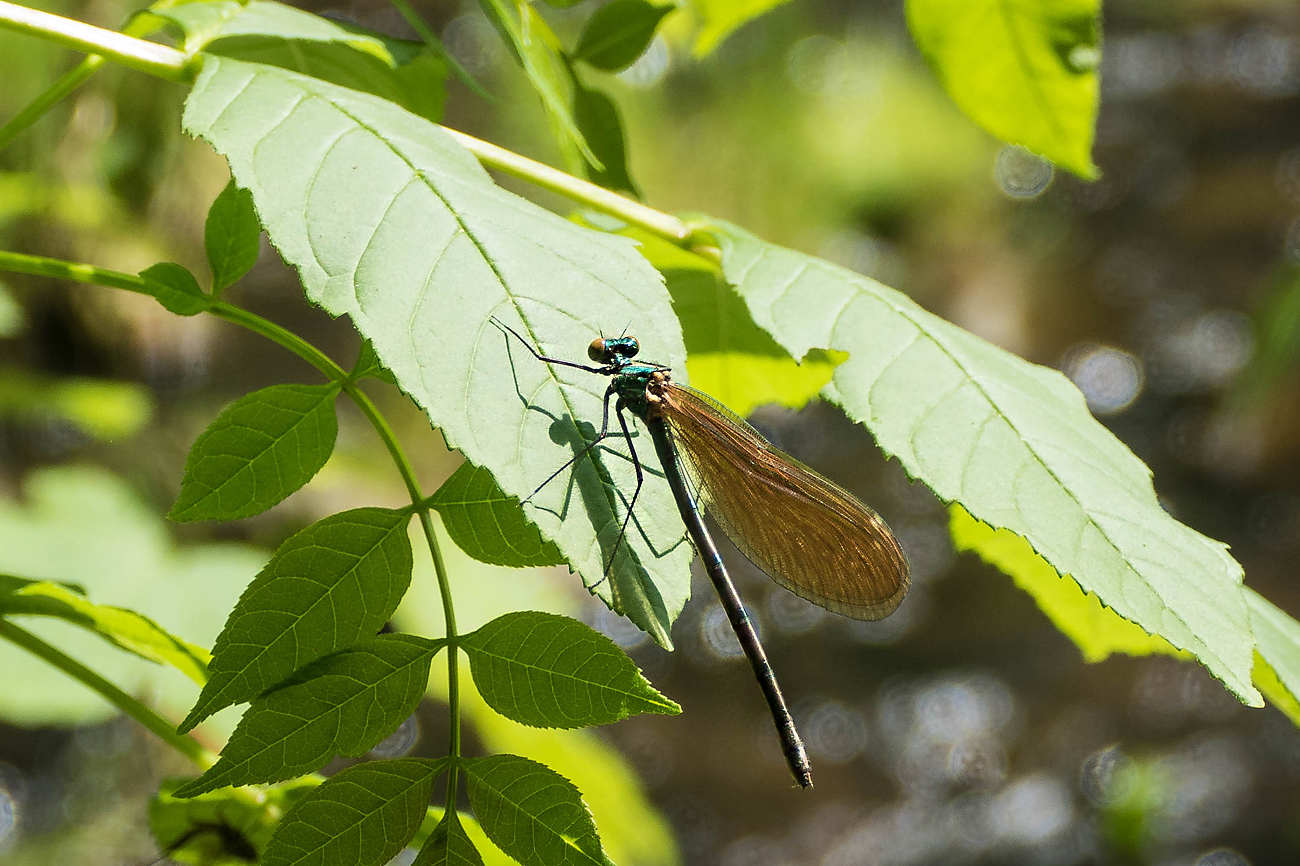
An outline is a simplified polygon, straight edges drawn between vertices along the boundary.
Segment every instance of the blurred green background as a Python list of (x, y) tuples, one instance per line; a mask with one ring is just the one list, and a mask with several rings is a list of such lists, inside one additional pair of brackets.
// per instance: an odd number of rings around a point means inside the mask
[[(657, 210), (706, 212), (882, 280), (968, 330), (1072, 377), (1097, 415), (1152, 467), (1164, 505), (1182, 521), (1231, 545), (1253, 589), (1300, 616), (1300, 388), (1300, 8), (1291, 0), (1113, 0), (1106, 5), (1097, 183), (1085, 184), (981, 132), (951, 104), (909, 40), (900, 1), (796, 0), (745, 26), (702, 60), (691, 55), (689, 33), (671, 25), (632, 68), (617, 76), (586, 76), (613, 94), (626, 115), (632, 175)], [(1293, 864), (1300, 861), (1300, 733), (1276, 709), (1246, 710), (1194, 663), (1124, 657), (1089, 666), (1007, 577), (950, 548), (946, 511), (834, 408), (816, 403), (802, 410), (760, 407), (751, 418), (778, 445), (864, 497), (893, 525), (913, 561), (914, 589), (898, 613), (879, 624), (841, 620), (779, 589), (737, 555), (730, 558), (807, 740), (818, 783), (810, 793), (791, 788), (768, 717), (722, 612), (701, 574), (668, 654), (587, 598), (566, 570), (503, 574), (464, 561), (455, 565), (467, 629), (506, 603), (575, 612), (619, 642), (685, 714), (631, 719), (595, 734), (625, 757), (666, 822), (601, 814), (618, 768), (584, 786), (603, 830), (626, 840), (620, 862), (779, 866), (783, 864)], [(267, 514), (233, 524), (165, 525), (189, 444), (226, 403), (249, 390), (282, 381), (317, 381), (310, 369), (259, 338), (205, 317), (176, 318), (146, 298), (28, 278), (0, 278), (0, 571), (82, 582), (96, 601), (139, 607), (188, 639), (207, 643), (269, 550), (306, 523), (347, 506), (402, 504), (403, 488), (363, 419), (342, 403), (339, 448), (315, 482)], [(208, 147), (177, 135), (183, 89), (109, 66), (0, 154), (0, 247), (132, 271), (169, 259), (203, 273), (202, 219), (228, 173)], [(159, 777), (187, 767), (73, 685), (5, 646), (0, 663), (0, 863), (137, 864), (157, 857), (143, 821)], [(558, 165), (537, 98), (474, 3), (418, 2), (451, 52), (496, 98), (492, 103), (451, 82), (445, 124)], [(358, 351), (355, 331), (306, 306), (293, 275), (269, 248), (234, 292), (244, 305), (308, 337), (347, 365)], [(9, 118), (79, 57), (0, 31), (0, 120)], [(51, 629), (50, 638), (179, 717), (193, 690)], [(370, 388), (397, 425), (429, 491), (459, 462), (396, 391)], [(380, 0), (305, 7), (395, 35), (411, 36), (400, 16)], [(441, 749), (446, 714), (433, 698), (387, 754)], [(437, 603), (418, 579), (398, 624), (437, 634)], [(47, 9), (114, 28), (134, 7), (107, 0)], [(566, 10), (540, 8), (569, 46), (590, 12), (593, 0)], [(486, 721), (473, 734), (483, 749), (509, 738)], [(564, 203), (505, 178), (503, 184), (563, 211)], [(594, 764), (599, 744), (585, 743), (575, 761)], [(228, 718), (206, 730), (216, 745)]]

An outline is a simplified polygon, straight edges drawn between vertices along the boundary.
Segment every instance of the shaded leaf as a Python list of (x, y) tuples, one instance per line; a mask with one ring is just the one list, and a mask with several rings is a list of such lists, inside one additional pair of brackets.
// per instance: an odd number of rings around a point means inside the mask
[(413, 555), (406, 532), (409, 514), (377, 508), (363, 508), (332, 515), (302, 530), (284, 542), (240, 598), (214, 646), (209, 680), (180, 729), (183, 733), (217, 710), (251, 699), (278, 684), (305, 665), (375, 635), (386, 622), (409, 585)]
[(405, 758), (364, 763), (339, 772), (301, 798), (285, 816), (270, 839), (261, 862), (266, 866), (307, 866), (311, 864), (347, 864), (351, 866), (380, 866), (395, 857), (416, 833), (428, 807), (433, 780), (445, 770), (446, 759)]
[(412, 866), (483, 866), (482, 858), (462, 826), (456, 811), (452, 810), (446, 812), (442, 820), (421, 848)]
[(505, 494), (488, 471), (466, 461), (449, 477), (429, 501), (430, 506), (439, 512), (448, 533), (460, 549), (481, 562), (516, 568), (564, 564), (564, 558), (552, 542), (545, 540), (524, 513), (518, 498)]
[(96, 604), (88, 600), (82, 592), (66, 585), (49, 581), (32, 581), (0, 574), (0, 615), (48, 616), (65, 620), (94, 633), (120, 648), (152, 662), (168, 665), (175, 668), (200, 685), (207, 681), (207, 665), (210, 655), (207, 651), (169, 633), (148, 617), (129, 609)]
[(1090, 155), (1099, 101), (1098, 67), (1100, 62), (1100, 0), (1040, 0), (1030, 3), (1008, 3), (1003, 0), (906, 0), (907, 18), (914, 40), (936, 72), (948, 93), (965, 113), (999, 139), (1022, 146), (1089, 180), (1099, 175)]
[(339, 385), (330, 383), (322, 385), (285, 384), (268, 387), (242, 397), (222, 412), (193, 444), (187, 459), (180, 493), (168, 516), (175, 521), (189, 521), (209, 519), (230, 520), (258, 514), (275, 505), (307, 483), (329, 459), (338, 432), (334, 404)]
[(144, 280), (146, 289), (169, 311), (184, 316), (192, 316), (207, 310), (211, 299), (203, 293), (193, 275), (181, 265), (173, 263), (158, 263), (140, 272), (140, 277)]
[(397, 384), (391, 372), (384, 367), (375, 354), (373, 347), (369, 340), (363, 340), (360, 347), (358, 359), (352, 371), (352, 379), (357, 380), (367, 377), (377, 378), (390, 384)]
[(481, 695), (494, 710), (513, 720), (535, 727), (569, 728), (612, 723), (638, 713), (680, 714), (681, 708), (655, 690), (632, 661), (612, 640), (573, 618), (536, 611), (507, 613), (461, 639), (469, 658), (474, 681)]
[(149, 807), (149, 827), (159, 849), (167, 858), (167, 862), (203, 866), (255, 861), (261, 854), (270, 838), (281, 812), (240, 792), (225, 790), (210, 793), (194, 799), (178, 799), (174, 792), (185, 779), (165, 779)]
[(224, 748), (219, 761), (199, 778), (180, 788), (175, 796), (190, 797), (222, 787), (277, 782), (318, 770), (337, 755), (359, 758), (392, 733), (413, 713), (427, 686), (431, 659), (444, 643), (409, 635), (382, 635), (316, 661), (296, 673), (290, 682), (255, 699)]
[(874, 281), (820, 260), (771, 245), (735, 227), (715, 221), (703, 224), (721, 245), (724, 272), (745, 300), (755, 321), (796, 357), (816, 345), (851, 353), (823, 393), (868, 427), (885, 453), (896, 456), (911, 476), (925, 482), (944, 502), (961, 504), (974, 518), (1021, 535), (1060, 574), (1068, 574), (1119, 614), (1194, 655), (1241, 700), (1255, 706), (1262, 700), (1250, 680), (1254, 642), (1241, 589), (1241, 569), (1223, 546), (1173, 519), (1157, 502), (1148, 468), (1089, 414), (1080, 392), (1061, 373), (1030, 364), (927, 312), (905, 296)]
[[(208, 57), (186, 106), (185, 126), (226, 154), (237, 182), (251, 190), (268, 233), (285, 260), (298, 268), (309, 298), (334, 315), (348, 314), (384, 363), (448, 441), (474, 463), (490, 470), (505, 493), (526, 498), (580, 446), (600, 413), (605, 381), (597, 376), (538, 363), (488, 322), (493, 314), (530, 337), (541, 351), (561, 357), (579, 355), (601, 331), (628, 326), (664, 361), (681, 367), (685, 354), (662, 280), (627, 240), (580, 228), (496, 187), (470, 154), (441, 129), (379, 100), (278, 69)], [(633, 526), (605, 578), (635, 474), (626, 457), (600, 449), (531, 499), (526, 513), (611, 607), (629, 617), (664, 646), (672, 645), (668, 627), (689, 592), (690, 549), (668, 487), (660, 478), (648, 477)]]
[(259, 250), (260, 225), (257, 220), (250, 193), (236, 186), (232, 180), (214, 201), (208, 212), (205, 224), (205, 248), (212, 274), (212, 292), (218, 293), (244, 276), (255, 265)]
[(512, 754), (464, 760), (469, 797), (474, 812), (489, 839), (523, 866), (561, 866), (565, 864), (584, 864), (588, 866), (606, 866), (609, 862), (603, 853), (594, 822), (578, 790), (566, 779), (541, 764)]
[(599, 160), (600, 168), (584, 161), (586, 179), (605, 187), (640, 198), (640, 193), (629, 172), (623, 123), (614, 101), (603, 92), (586, 87), (575, 80), (573, 88), (574, 112), (575, 120)]
[(200, 0), (151, 9), (151, 13), (180, 30), (186, 53), (201, 52), (276, 66), (384, 98), (433, 121), (441, 117), (445, 94), (443, 61), (426, 53), (423, 43), (398, 39), (349, 24), (333, 21), (284, 4), (259, 0)]
[(1295, 724), (1300, 725), (1300, 623), (1248, 587), (1245, 594), (1257, 643), (1255, 666), (1256, 683), (1267, 698), (1286, 714)]
[(1158, 635), (1151, 634), (1103, 604), (1093, 592), (1084, 590), (1072, 578), (1060, 576), (1030, 545), (1024, 538), (1006, 529), (995, 529), (973, 518), (959, 505), (950, 505), (950, 528), (954, 549), (972, 552), (1011, 577), (1016, 585), (1033, 597), (1042, 611), (1065, 636), (1075, 643), (1088, 663), (1100, 662), (1113, 653), (1141, 656), (1152, 654), (1185, 656)]
[(605, 71), (617, 72), (632, 64), (648, 47), (662, 18), (677, 8), (672, 5), (656, 5), (644, 0), (614, 0), (599, 9), (588, 19), (572, 56)]

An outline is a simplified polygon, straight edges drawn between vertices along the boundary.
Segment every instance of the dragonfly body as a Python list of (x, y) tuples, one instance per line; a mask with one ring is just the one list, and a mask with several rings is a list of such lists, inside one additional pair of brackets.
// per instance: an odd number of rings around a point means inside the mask
[(701, 516), (701, 504), (742, 552), (780, 585), (826, 609), (859, 619), (878, 620), (895, 610), (909, 588), (909, 565), (896, 539), (878, 515), (846, 491), (771, 445), (753, 428), (707, 395), (674, 382), (667, 366), (634, 360), (640, 349), (635, 337), (600, 338), (588, 346), (588, 357), (600, 367), (544, 357), (508, 326), (500, 325), (520, 340), (537, 359), (611, 377), (606, 393), (600, 434), (545, 483), (608, 437), (610, 400), (636, 469), (637, 481), (615, 550), (623, 539), (645, 477), (623, 411), (640, 418), (651, 438), (683, 520), (767, 700), (792, 774), (802, 787), (812, 786), (807, 756), (763, 648)]

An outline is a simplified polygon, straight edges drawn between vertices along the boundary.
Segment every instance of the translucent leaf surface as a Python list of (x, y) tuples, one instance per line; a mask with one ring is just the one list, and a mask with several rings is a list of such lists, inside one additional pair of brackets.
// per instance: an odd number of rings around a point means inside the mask
[(483, 866), (483, 859), (467, 835), (459, 820), (455, 811), (449, 811), (430, 837), (421, 848), (413, 866)]
[(82, 594), (65, 585), (48, 581), (30, 581), (0, 574), (0, 616), (42, 616), (55, 617), (86, 629), (123, 649), (149, 661), (172, 666), (201, 686), (207, 679), (207, 663), (211, 655), (205, 650), (169, 633), (148, 617), (133, 610), (93, 603)]
[(430, 504), (441, 516), (448, 533), (460, 549), (481, 562), (510, 567), (529, 567), (564, 564), (563, 558), (554, 544), (542, 538), (536, 527), (527, 519), (517, 498), (505, 495), (489, 472), (466, 462), (448, 478), (430, 500)]
[(248, 192), (238, 188), (232, 181), (218, 196), (209, 209), (205, 223), (205, 250), (212, 273), (212, 291), (219, 292), (244, 276), (255, 265), (259, 250), (260, 227)]
[(240, 2), (236, 0), (205, 0), (173, 4), (152, 13), (180, 30), (186, 52), (200, 51), (285, 68), (390, 100), (428, 119), (439, 119), (444, 98), (444, 69), (441, 61), (425, 53), (423, 43), (397, 39), (352, 25), (340, 23), (284, 4), (259, 0)]
[(307, 483), (329, 459), (338, 432), (334, 404), (339, 387), (332, 383), (321, 385), (278, 384), (249, 394), (227, 407), (197, 439), (189, 452), (179, 495), (168, 516), (177, 522), (209, 519), (230, 520), (258, 514), (275, 505)]
[[(0, 571), (80, 584), (96, 603), (137, 611), (171, 633), (196, 644), (210, 646), (250, 577), (266, 562), (267, 553), (239, 544), (178, 545), (171, 539), (169, 524), (123, 482), (102, 469), (73, 466), (35, 470), (26, 477), (21, 502), (0, 498)], [(94, 723), (121, 712), (98, 695), (31, 654), (0, 641), (0, 718), (15, 724), (66, 726)], [(179, 718), (194, 701), (195, 683), (178, 671), (105, 646), (102, 638), (54, 617), (14, 617), (16, 623), (81, 661), (130, 693), (148, 695), (161, 712)]]
[(672, 5), (656, 5), (644, 0), (614, 0), (593, 13), (585, 25), (573, 54), (574, 57), (605, 71), (617, 72), (632, 64), (648, 47), (662, 18), (677, 8)]
[(711, 52), (731, 33), (749, 21), (788, 1), (786, 0), (688, 0), (687, 4), (699, 21), (699, 27), (694, 46), (695, 56), (703, 56)]
[(1099, 100), (1098, 67), (1100, 60), (1100, 0), (1037, 0), (1028, 3), (1005, 0), (906, 0), (907, 19), (915, 41), (958, 106), (993, 135), (1033, 151), (1084, 178), (1094, 178), (1098, 172), (1090, 157)]
[(1300, 726), (1300, 623), (1247, 587), (1245, 593), (1257, 642), (1257, 662), (1262, 661), (1267, 667), (1266, 671), (1257, 670), (1257, 682), (1266, 696)]
[(755, 321), (796, 357), (817, 345), (850, 353), (823, 392), (869, 428), (884, 451), (898, 458), (910, 475), (924, 481), (943, 501), (960, 503), (974, 518), (1021, 535), (1060, 574), (1068, 574), (1118, 613), (1192, 654), (1244, 701), (1257, 706), (1262, 699), (1250, 681), (1254, 641), (1241, 588), (1241, 569), (1223, 546), (1173, 519), (1157, 502), (1148, 468), (1089, 414), (1081, 393), (1060, 373), (1030, 364), (927, 312), (905, 296), (874, 281), (821, 260), (770, 245), (732, 225), (707, 223), (722, 248), (724, 272), (745, 300)]
[(226, 786), (277, 782), (320, 769), (337, 755), (359, 758), (392, 733), (414, 711), (427, 686), (431, 659), (443, 643), (405, 634), (382, 635), (320, 660), (299, 671), (288, 684), (255, 698), (223, 750), (220, 760), (199, 778), (177, 790), (177, 796), (188, 797)]
[[(490, 469), (505, 493), (526, 498), (582, 445), (581, 431), (601, 416), (601, 398), (607, 383), (601, 377), (539, 363), (488, 322), (493, 315), (525, 333), (544, 354), (573, 358), (604, 330), (628, 327), (655, 358), (682, 368), (684, 349), (663, 281), (627, 240), (580, 228), (496, 187), (474, 159), (439, 128), (380, 100), (270, 67), (209, 57), (189, 98), (184, 119), (188, 130), (212, 142), (230, 161), (236, 181), (252, 191), (264, 227), (285, 259), (299, 269), (309, 297), (335, 315), (348, 314), (407, 392), (470, 462)], [(688, 596), (691, 551), (665, 482), (648, 476), (632, 529), (604, 579), (635, 477), (627, 458), (601, 450), (539, 492), (527, 506), (529, 517), (613, 608), (625, 614), (664, 645), (670, 645), (668, 626)]]
[(413, 553), (405, 530), (410, 515), (373, 507), (334, 514), (288, 538), (241, 596), (214, 645), (209, 681), (181, 727), (182, 733), (221, 708), (249, 700), (276, 685), (307, 664), (375, 635), (393, 612), (410, 582)]
[(445, 760), (407, 758), (364, 763), (339, 772), (299, 800), (280, 823), (267, 845), (262, 861), (265, 866), (381, 866), (397, 855), (414, 835), (425, 815), (434, 779), (444, 770)]
[(1094, 593), (1085, 591), (1072, 578), (1060, 576), (1030, 545), (1024, 538), (1006, 529), (995, 529), (973, 518), (960, 505), (951, 505), (950, 529), (955, 549), (970, 551), (1011, 577), (1017, 586), (1032, 596), (1043, 612), (1062, 633), (1077, 645), (1087, 663), (1100, 662), (1113, 653), (1141, 656), (1152, 654), (1181, 655), (1165, 638), (1149, 633), (1103, 604)]
[(475, 814), (489, 839), (523, 866), (566, 866), (573, 863), (588, 866), (606, 866), (609, 862), (602, 850), (594, 822), (576, 787), (554, 771), (536, 762), (512, 754), (465, 760), (469, 798)]
[(612, 723), (639, 713), (678, 714), (680, 707), (657, 692), (642, 675), (631, 659), (608, 638), (577, 620), (549, 613), (526, 611), (505, 614), (464, 637), (461, 643), (469, 656), (474, 683), (491, 708), (513, 720), (535, 727), (569, 728)]

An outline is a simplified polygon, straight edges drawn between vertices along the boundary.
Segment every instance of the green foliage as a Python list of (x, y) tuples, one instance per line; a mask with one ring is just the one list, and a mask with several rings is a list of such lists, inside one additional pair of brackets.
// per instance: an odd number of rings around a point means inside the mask
[(573, 53), (574, 57), (604, 71), (617, 72), (632, 64), (648, 47), (662, 18), (677, 8), (672, 5), (657, 5), (644, 0), (614, 0), (599, 9), (588, 19)]
[[(541, 365), (487, 321), (493, 314), (535, 339), (543, 353), (567, 357), (582, 351), (608, 322), (626, 323), (660, 359), (681, 369), (685, 351), (662, 279), (627, 240), (580, 228), (496, 187), (471, 155), (438, 128), (381, 100), (271, 67), (209, 57), (188, 100), (183, 123), (229, 158), (236, 181), (251, 190), (266, 229), (282, 256), (299, 270), (309, 297), (334, 315), (348, 314), (407, 392), (466, 459), (490, 470), (505, 493), (526, 498), (583, 443), (583, 425), (600, 416), (604, 383), (585, 373)], [(603, 450), (533, 496), (526, 513), (611, 607), (627, 616), (663, 646), (671, 646), (669, 626), (686, 599), (692, 553), (666, 484), (649, 478), (638, 506), (639, 520), (603, 578), (621, 528), (625, 499), (635, 482), (632, 464)]]
[(512, 754), (464, 760), (470, 802), (488, 838), (522, 866), (560, 866), (564, 864), (587, 864), (605, 866), (610, 862), (603, 852), (595, 824), (578, 790), (568, 780), (541, 764)]
[(585, 86), (575, 78), (573, 84), (573, 108), (575, 120), (600, 164), (599, 168), (585, 163), (580, 172), (591, 181), (607, 188), (639, 197), (640, 193), (629, 172), (623, 122), (616, 104), (608, 95), (601, 91)]
[(175, 791), (177, 797), (190, 797), (227, 786), (277, 782), (318, 770), (336, 756), (360, 757), (392, 733), (415, 709), (426, 688), (431, 660), (444, 643), (409, 635), (380, 635), (317, 661), (298, 671), (288, 684), (256, 697), (228, 742), (218, 763), (199, 778)]
[(301, 798), (277, 827), (267, 845), (261, 862), (266, 866), (380, 866), (395, 857), (413, 837), (425, 816), (434, 779), (444, 771), (448, 761), (406, 758), (360, 764), (340, 772)]
[(358, 380), (368, 377), (376, 378), (391, 384), (397, 384), (391, 372), (384, 367), (375, 354), (373, 347), (369, 340), (363, 340), (360, 349), (358, 359), (351, 373), (353, 379)]
[(13, 369), (0, 370), (0, 417), (36, 423), (54, 421), (70, 423), (88, 436), (109, 440), (129, 437), (143, 428), (153, 415), (153, 395), (148, 389), (134, 382), (105, 380), (87, 377), (54, 377)]
[(182, 266), (174, 263), (159, 263), (146, 269), (139, 275), (144, 279), (146, 289), (168, 310), (181, 316), (191, 316), (206, 311), (210, 304), (210, 298), (203, 293), (194, 276)]
[(421, 848), (413, 866), (483, 866), (483, 861), (478, 851), (466, 834), (455, 811), (450, 809), (445, 815), (443, 819)]
[(180, 729), (183, 733), (217, 710), (251, 699), (279, 683), (304, 666), (376, 634), (395, 609), (410, 582), (412, 554), (406, 531), (409, 514), (377, 508), (363, 508), (332, 515), (288, 538), (240, 598), (214, 645), (209, 681)]
[(466, 462), (449, 477), (428, 502), (440, 514), (448, 533), (460, 549), (476, 559), (489, 564), (519, 568), (564, 564), (564, 559), (553, 543), (542, 538), (540, 533), (524, 514), (517, 497), (509, 496), (502, 491), (489, 471)]
[(67, 621), (101, 637), (116, 646), (149, 661), (172, 666), (200, 685), (207, 681), (207, 663), (211, 655), (205, 650), (169, 633), (148, 617), (129, 609), (91, 603), (79, 588), (49, 581), (36, 581), (0, 574), (0, 616), (47, 616)]
[(168, 516), (177, 522), (209, 519), (230, 520), (258, 514), (283, 500), (309, 481), (329, 459), (338, 433), (334, 405), (339, 386), (331, 383), (323, 385), (275, 385), (244, 396), (223, 411), (195, 442), (188, 456), (180, 494)]
[(1300, 624), (1254, 591), (1247, 588), (1245, 594), (1257, 643), (1255, 675), (1257, 684), (1271, 702), (1288, 715), (1295, 724), (1300, 725)]
[(436, 121), (441, 115), (445, 95), (443, 62), (429, 55), (421, 43), (401, 40), (355, 26), (342, 24), (283, 4), (261, 0), (203, 0), (172, 5), (156, 4), (150, 12), (180, 32), (186, 53), (202, 52), (277, 66), (387, 99), (419, 115)]
[(1060, 574), (1067, 574), (1119, 614), (1192, 654), (1243, 701), (1256, 706), (1262, 700), (1251, 682), (1254, 643), (1241, 587), (1242, 570), (1222, 546), (1173, 519), (1157, 502), (1148, 468), (1090, 414), (1080, 393), (1061, 373), (1030, 364), (931, 314), (899, 292), (821, 260), (770, 245), (736, 227), (714, 221), (699, 224), (720, 242), (724, 272), (745, 300), (755, 321), (797, 358), (816, 345), (850, 353), (823, 393), (868, 427), (884, 451), (898, 458), (910, 475), (925, 482), (944, 502), (961, 504), (974, 518), (1022, 536)]
[(654, 689), (623, 651), (606, 637), (574, 619), (530, 610), (505, 614), (461, 639), (469, 658), (475, 684), (488, 705), (506, 717), (529, 726), (566, 728), (613, 723), (638, 713), (679, 714), (681, 708)]
[(993, 135), (1033, 151), (1088, 180), (1099, 175), (1090, 155), (1099, 99), (1098, 67), (1100, 60), (1099, 28), (1100, 0), (1041, 0), (1029, 3), (1009, 3), (1004, 0), (906, 0), (907, 19), (915, 41), (958, 106)]
[(205, 248), (212, 274), (212, 293), (217, 294), (244, 276), (255, 264), (259, 250), (260, 225), (257, 221), (251, 195), (231, 182), (214, 201), (208, 212), (205, 224)]
[(741, 26), (783, 4), (789, 0), (688, 0), (687, 5), (692, 11), (699, 24), (694, 46), (694, 53), (698, 56), (703, 56), (714, 50), (724, 39)]

